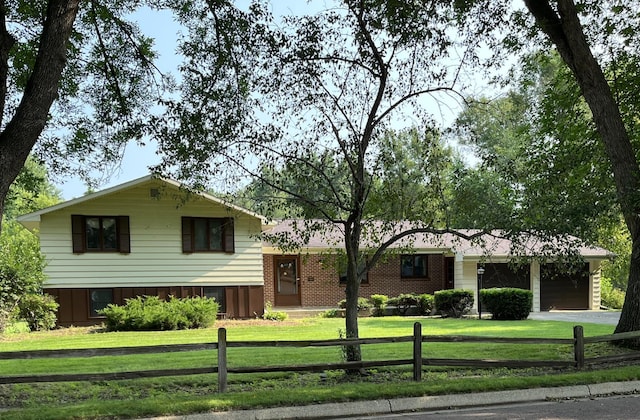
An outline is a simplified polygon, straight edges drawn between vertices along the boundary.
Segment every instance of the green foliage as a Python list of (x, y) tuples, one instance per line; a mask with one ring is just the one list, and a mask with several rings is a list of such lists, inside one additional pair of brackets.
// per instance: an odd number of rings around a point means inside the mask
[(380, 294), (371, 295), (369, 299), (372, 304), (373, 308), (373, 313), (372, 311), (373, 316), (383, 316), (389, 299), (388, 296)]
[[(372, 305), (369, 299), (363, 297), (359, 297), (357, 301), (357, 310), (359, 311), (363, 311), (371, 309)], [(342, 300), (338, 302), (338, 307), (342, 309), (346, 309), (346, 299)]]
[(30, 156), (25, 163), (25, 165), (15, 180), (11, 185), (5, 201), (4, 216), (9, 220), (16, 218), (18, 216), (42, 209), (56, 204), (62, 200), (60, 192), (48, 179), (48, 174), (46, 168)]
[(599, 245), (615, 254), (615, 258), (611, 260), (604, 260), (601, 267), (602, 273), (602, 278), (608, 279), (612, 287), (623, 291), (627, 289), (631, 259), (631, 239), (629, 231), (621, 217), (619, 217), (618, 222), (602, 226), (598, 231)]
[(14, 221), (8, 221), (0, 234), (0, 332), (4, 330), (13, 312), (17, 308), (20, 301), (23, 297), (40, 293), (45, 278), (43, 271), (45, 264), (44, 256), (40, 252), (38, 238)]
[(53, 329), (56, 325), (57, 317), (57, 312), (59, 305), (52, 296), (45, 294), (29, 294), (22, 297), (19, 302), (18, 307), (18, 313), (17, 317), (27, 323), (31, 331), (41, 331)]
[(288, 318), (288, 314), (286, 312), (282, 311), (273, 311), (271, 302), (267, 301), (265, 305), (265, 309), (262, 318), (266, 320), (279, 321), (283, 321), (287, 319)]
[(139, 296), (135, 298), (127, 299), (125, 305), (121, 306), (113, 304), (109, 305), (99, 312), (106, 317), (105, 324), (109, 331), (154, 331), (183, 329), (206, 328), (214, 324), (218, 310), (218, 304), (213, 298), (199, 297), (193, 297), (180, 299), (172, 297), (167, 301), (162, 300), (157, 296)]
[(443, 317), (449, 317), (460, 318), (472, 308), (474, 300), (474, 292), (470, 290), (456, 289), (448, 289), (435, 292), (434, 295), (434, 301), (436, 309)]
[(389, 299), (389, 305), (395, 306), (398, 313), (403, 316), (406, 315), (410, 308), (416, 306), (418, 302), (418, 295), (411, 293), (405, 293)]
[(600, 281), (601, 289), (601, 306), (611, 309), (621, 309), (623, 306), (625, 298), (625, 291), (622, 290), (612, 285), (612, 281), (610, 279), (603, 276)]
[(435, 300), (433, 295), (429, 294), (419, 294), (417, 297), (417, 305), (418, 311), (420, 315), (427, 315), (431, 314), (435, 306)]
[(531, 310), (533, 299), (533, 291), (515, 288), (491, 288), (480, 290), (480, 297), (483, 308), (492, 313), (492, 319), (501, 320), (522, 320), (527, 318)]
[(323, 318), (337, 318), (341, 316), (341, 311), (338, 309), (328, 309), (320, 314), (320, 317)]

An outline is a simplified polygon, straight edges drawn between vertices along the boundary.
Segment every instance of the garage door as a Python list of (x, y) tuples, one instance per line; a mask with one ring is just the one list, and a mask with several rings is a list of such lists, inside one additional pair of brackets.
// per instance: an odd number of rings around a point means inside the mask
[(539, 308), (543, 311), (554, 309), (589, 309), (589, 267), (586, 263), (578, 272), (570, 273), (563, 272), (556, 264), (545, 264), (541, 266), (540, 293), (541, 303)]
[(508, 287), (519, 288), (529, 290), (530, 288), (530, 269), (529, 265), (516, 267), (506, 263), (492, 263), (484, 265), (485, 271), (483, 278), (483, 289)]

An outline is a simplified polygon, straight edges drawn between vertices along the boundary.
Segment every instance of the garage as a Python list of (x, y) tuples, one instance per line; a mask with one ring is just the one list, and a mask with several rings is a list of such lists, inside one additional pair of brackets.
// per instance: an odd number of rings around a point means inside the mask
[(580, 310), (589, 309), (589, 264), (584, 264), (577, 270), (569, 271), (556, 264), (543, 264), (540, 270), (540, 310), (545, 311), (556, 309), (573, 310), (571, 309)]
[(484, 289), (509, 287), (530, 290), (530, 265), (526, 265), (514, 266), (516, 265), (505, 263), (491, 263), (487, 264), (484, 264), (485, 271), (483, 275), (483, 282), (482, 286)]

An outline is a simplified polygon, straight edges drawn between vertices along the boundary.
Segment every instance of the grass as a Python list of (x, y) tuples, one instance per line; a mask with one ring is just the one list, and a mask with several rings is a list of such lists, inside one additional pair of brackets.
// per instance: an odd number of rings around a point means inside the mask
[[(408, 366), (370, 370), (368, 375), (355, 378), (336, 370), (323, 373), (230, 374), (227, 394), (217, 394), (217, 375), (202, 375), (103, 382), (22, 384), (0, 385), (0, 407), (6, 408), (0, 415), (4, 419), (128, 418), (145, 416), (176, 415), (214, 410), (224, 410), (428, 395), (632, 380), (640, 378), (640, 366), (616, 366), (584, 371), (548, 369), (499, 369), (425, 368), (422, 382), (414, 383)], [(216, 342), (217, 327), (226, 326), (228, 341), (301, 340), (338, 338), (345, 320), (313, 318), (301, 321), (289, 321), (282, 323), (259, 321), (220, 322), (212, 329), (184, 331), (103, 333), (94, 329), (74, 328), (38, 333), (19, 333), (0, 336), (1, 351), (111, 347), (144, 345)], [(413, 322), (421, 321), (424, 335), (473, 335), (511, 337), (572, 337), (572, 324), (553, 321), (499, 321), (387, 317), (360, 319), (360, 337), (411, 336)], [(214, 365), (216, 361), (215, 350), (182, 353), (66, 359), (0, 360), (0, 375), (62, 373), (107, 372)], [(546, 345), (542, 346), (468, 343), (427, 343), (423, 344), (424, 358), (465, 358), (573, 360), (570, 346)], [(302, 348), (229, 348), (228, 355), (230, 366), (251, 366), (339, 362), (342, 356), (340, 347)], [(411, 342), (363, 346), (363, 360), (411, 358)], [(612, 334), (613, 325), (584, 324), (585, 336)], [(627, 351), (608, 345), (588, 345), (588, 357)]]

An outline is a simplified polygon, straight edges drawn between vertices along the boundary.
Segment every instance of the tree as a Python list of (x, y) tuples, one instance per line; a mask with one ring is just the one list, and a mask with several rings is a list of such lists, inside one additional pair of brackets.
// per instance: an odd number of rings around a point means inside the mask
[[(586, 106), (570, 76), (557, 56), (537, 53), (524, 59), (511, 91), (496, 100), (471, 100), (457, 120), (458, 133), (463, 142), (473, 147), (480, 160), (479, 168), (473, 171), (476, 179), (469, 185), (468, 180), (462, 182), (461, 187), (475, 193), (477, 200), (487, 208), (493, 207), (494, 211), (475, 218), (481, 220), (476, 226), (485, 226), (488, 222), (497, 227), (502, 219), (502, 228), (517, 231), (535, 230), (548, 232), (554, 235), (575, 235), (591, 243), (600, 243), (600, 232), (617, 223), (618, 207), (606, 157), (595, 132)], [(485, 200), (478, 188), (487, 189)]]
[[(572, 0), (559, 0), (555, 2), (526, 0), (525, 4), (535, 19), (538, 26), (549, 38), (573, 74), (591, 111), (595, 125), (602, 141), (611, 164), (619, 204), (632, 241), (632, 251), (627, 292), (620, 320), (615, 331), (620, 332), (640, 330), (640, 168), (636, 156), (636, 150), (633, 146), (625, 125), (618, 105), (600, 64), (594, 56), (580, 21), (578, 10)], [(637, 14), (631, 5), (616, 6), (612, 10), (616, 17), (626, 19)], [(623, 31), (630, 27), (628, 23), (623, 25)], [(640, 342), (636, 342), (635, 346), (640, 346)]]
[(29, 154), (34, 152), (54, 169), (82, 171), (95, 166), (96, 161), (109, 162), (117, 160), (127, 140), (141, 138), (152, 100), (159, 89), (151, 62), (154, 56), (151, 47), (151, 40), (142, 36), (136, 26), (126, 21), (124, 17), (138, 6), (138, 2), (128, 0), (105, 3), (92, 2), (82, 3), (77, 0), (41, 0), (28, 3), (2, 1), (0, 8), (0, 215), (10, 186), (19, 174)]
[[(525, 0), (526, 11), (510, 8), (511, 2), (486, 0), (466, 3), (459, 7), (460, 16), (466, 16), (477, 36), (481, 36), (479, 29), (485, 27), (491, 33), (490, 42), (493, 47), (506, 46), (508, 52), (527, 50), (526, 45), (541, 45), (531, 39), (549, 42), (554, 47), (573, 76), (580, 92), (588, 106), (589, 118), (592, 122), (610, 166), (618, 204), (631, 238), (632, 248), (627, 294), (619, 323), (616, 328), (616, 333), (640, 329), (640, 204), (639, 196), (640, 170), (636, 156), (638, 145), (631, 142), (637, 139), (637, 118), (624, 120), (623, 111), (637, 108), (637, 98), (638, 77), (636, 71), (639, 61), (634, 47), (637, 43), (639, 17), (637, 3), (584, 1), (577, 6), (572, 0), (541, 1)], [(593, 51), (599, 51), (598, 57), (594, 56)], [(640, 346), (640, 342), (635, 341), (634, 345)], [(606, 77), (607, 73), (611, 75), (611, 80)], [(545, 185), (554, 186), (551, 181)]]
[[(181, 50), (189, 59), (183, 70), (182, 98), (171, 103), (167, 117), (159, 133), (164, 160), (161, 170), (169, 171), (177, 161), (181, 163), (174, 176), (192, 181), (196, 186), (209, 178), (221, 179), (223, 186), (238, 184), (245, 175), (283, 194), (272, 196), (264, 210), (282, 209), (282, 202), (292, 202), (307, 215), (314, 214), (317, 218), (304, 220), (297, 225), (296, 236), (269, 238), (287, 249), (301, 248), (313, 233), (339, 233), (340, 240), (335, 244), (343, 249), (346, 259), (346, 334), (348, 338), (358, 338), (357, 305), (361, 278), (394, 243), (415, 233), (439, 234), (450, 231), (440, 216), (441, 204), (428, 205), (422, 213), (405, 213), (411, 224), (398, 224), (398, 214), (376, 214), (377, 220), (367, 217), (367, 208), (377, 185), (393, 164), (383, 152), (383, 137), (408, 114), (416, 119), (410, 125), (419, 127), (415, 138), (420, 150), (429, 150), (424, 169), (436, 189), (442, 164), (433, 122), (420, 102), (421, 98), (436, 100), (439, 92), (453, 93), (463, 61), (456, 68), (444, 59), (454, 46), (450, 33), (450, 22), (445, 16), (449, 10), (434, 2), (428, 12), (418, 11), (401, 2), (347, 0), (335, 7), (307, 16), (287, 16), (278, 25), (266, 8), (254, 3), (249, 11), (210, 9), (207, 4), (191, 3), (189, 16), (198, 16), (198, 21), (189, 20), (190, 38)], [(348, 361), (360, 361), (359, 346), (348, 346)], [(418, 32), (420, 37), (408, 37), (408, 28)], [(436, 204), (443, 200), (441, 196), (430, 197)]]
[[(60, 194), (48, 180), (46, 169), (32, 158), (28, 158), (24, 167), (9, 190), (5, 210), (5, 227), (0, 234), (0, 332), (4, 330), (7, 324), (16, 314), (16, 309), (22, 309), (22, 303), (29, 303), (32, 309), (36, 307), (41, 300), (42, 286), (45, 279), (44, 271), (45, 259), (41, 253), (38, 237), (24, 228), (14, 220), (16, 216), (34, 211), (55, 204), (61, 200)], [(41, 324), (33, 319), (35, 325), (51, 325)], [(38, 315), (48, 316), (47, 311)]]

